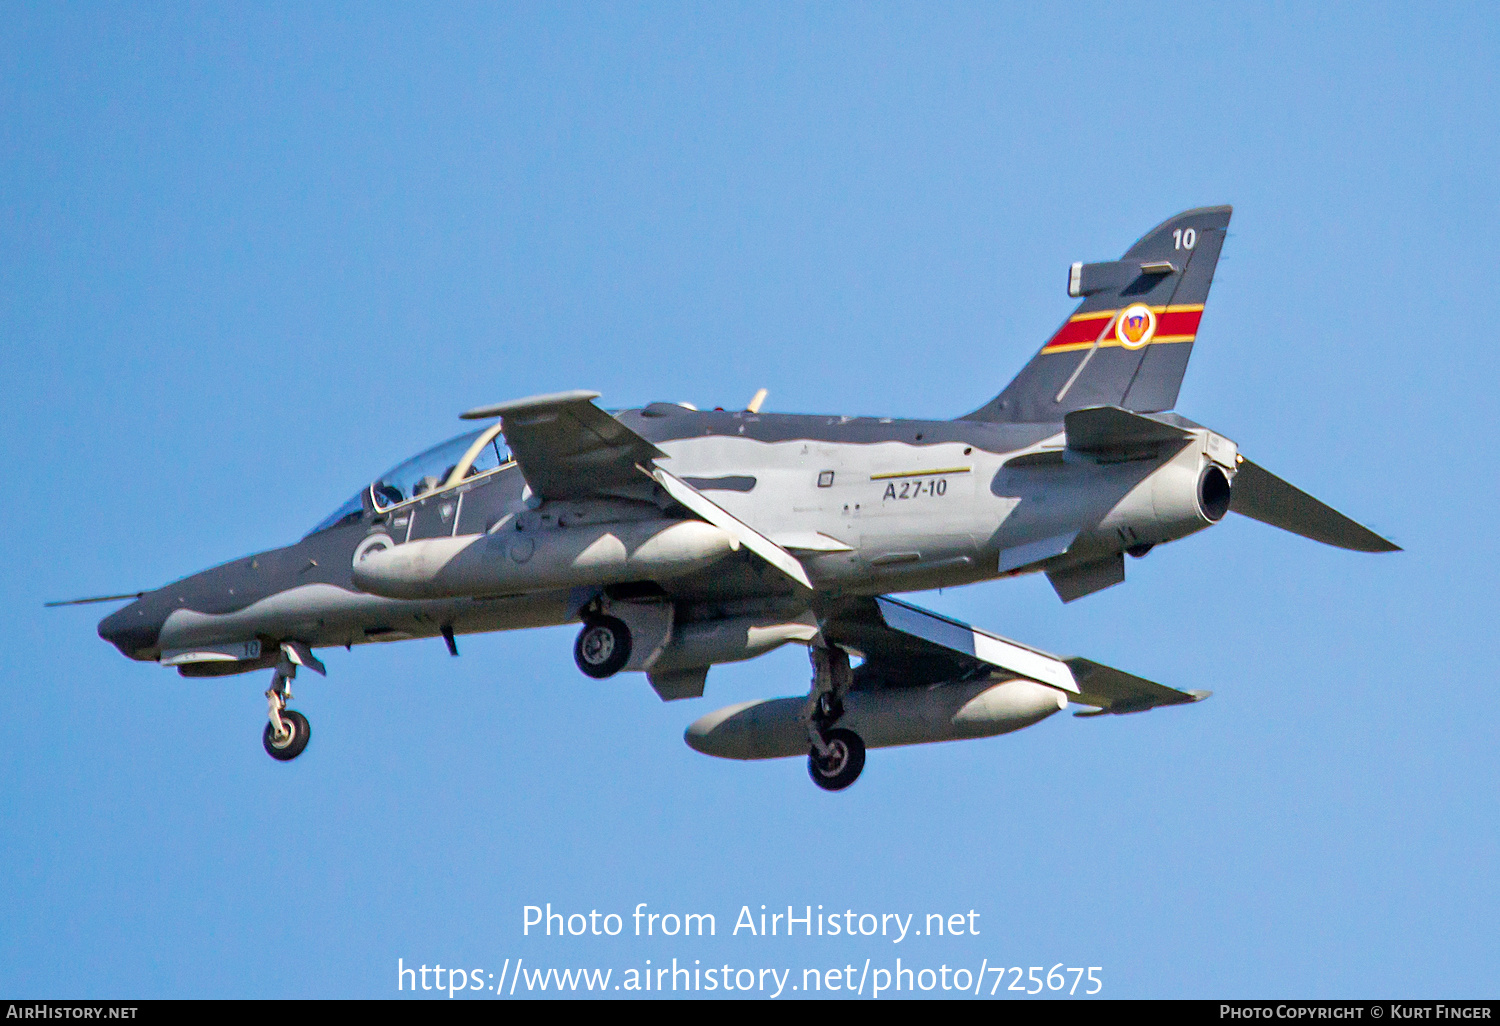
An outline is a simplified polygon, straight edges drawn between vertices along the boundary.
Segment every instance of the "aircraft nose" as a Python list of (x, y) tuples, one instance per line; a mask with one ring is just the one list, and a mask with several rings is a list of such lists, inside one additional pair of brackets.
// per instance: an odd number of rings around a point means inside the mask
[(98, 625), (98, 634), (104, 640), (114, 645), (122, 654), (132, 659), (150, 660), (155, 658), (154, 650), (157, 644), (162, 624), (162, 618), (149, 612), (144, 602), (137, 600), (104, 618)]

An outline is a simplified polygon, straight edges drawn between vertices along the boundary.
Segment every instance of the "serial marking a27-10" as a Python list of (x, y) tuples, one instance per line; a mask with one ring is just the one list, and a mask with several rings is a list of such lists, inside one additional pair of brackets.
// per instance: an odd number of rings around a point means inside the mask
[(1034, 724), (1074, 702), (1088, 715), (1129, 713), (1204, 699), (1083, 658), (1061, 658), (892, 598), (894, 594), (1042, 572), (1065, 603), (1122, 582), (1130, 557), (1214, 525), (1231, 510), (1329, 545), (1373, 553), (1397, 547), (1247, 460), (1229, 438), (1173, 413), (1232, 211), (1226, 206), (1186, 211), (1150, 231), (1117, 261), (1072, 265), (1068, 293), (1082, 302), (1005, 390), (976, 411), (949, 421), (761, 413), (762, 390), (744, 411), (701, 411), (676, 402), (606, 413), (586, 390), (511, 400), (462, 414), (484, 425), (423, 452), (371, 483), (294, 545), (245, 557), (143, 594), (99, 623), (99, 634), (127, 656), (202, 678), (271, 670), (264, 748), (276, 759), (293, 760), (309, 742), (308, 720), (286, 706), (299, 667), (324, 672), (316, 648), (441, 636), (456, 656), (456, 635), (578, 622), (577, 666), (594, 679), (637, 670), (664, 701), (701, 697), (710, 668), (794, 643), (808, 646), (813, 670), (808, 693), (724, 707), (691, 723), (685, 741), (700, 752), (738, 760), (806, 756), (813, 781), (831, 791), (848, 786), (862, 772), (866, 749), (996, 735)]

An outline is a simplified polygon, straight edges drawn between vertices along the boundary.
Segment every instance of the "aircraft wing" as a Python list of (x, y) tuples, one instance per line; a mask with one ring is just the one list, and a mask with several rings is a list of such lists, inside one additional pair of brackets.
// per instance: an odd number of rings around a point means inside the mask
[(1139, 712), (1162, 706), (1194, 703), (1209, 697), (1212, 692), (1205, 690), (1180, 691), (1086, 659), (1074, 657), (1066, 660), (1080, 686), (1080, 696), (1075, 700), (1080, 704), (1095, 706), (1094, 710), (1075, 713), (1078, 717)]
[(507, 443), (533, 493), (545, 500), (565, 500), (603, 497), (648, 498), (653, 482), (695, 515), (720, 528), (804, 588), (813, 587), (802, 566), (791, 554), (717, 505), (692, 486), (652, 463), (667, 455), (593, 403), (599, 392), (579, 390), (508, 401), (471, 410), (461, 415), (464, 420), (500, 418)]
[(1062, 658), (886, 596), (842, 600), (819, 619), (825, 639), (863, 655), (865, 661), (855, 672), (855, 688), (924, 687), (944, 682), (1007, 674), (1032, 679), (1067, 692), (1072, 702), (1096, 708), (1078, 715), (1137, 712), (1160, 706), (1191, 703), (1207, 697), (1209, 693), (1179, 691), (1083, 658)]
[(544, 500), (565, 500), (617, 495), (632, 496), (639, 492), (645, 479), (636, 466), (666, 455), (592, 402), (598, 392), (577, 390), (513, 400), (474, 409), (461, 415), (464, 420), (500, 418), (505, 439), (533, 493)]

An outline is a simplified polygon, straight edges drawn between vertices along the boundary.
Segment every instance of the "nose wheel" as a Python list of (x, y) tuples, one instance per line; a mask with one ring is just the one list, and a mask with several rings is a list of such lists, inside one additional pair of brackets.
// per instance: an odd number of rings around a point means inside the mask
[(310, 723), (304, 715), (294, 710), (284, 710), (280, 715), (284, 732), (278, 735), (273, 724), (267, 722), (263, 734), (263, 743), (266, 751), (271, 757), (280, 761), (289, 761), (300, 755), (305, 748), (310, 737)]
[(295, 676), (298, 666), (304, 665), (320, 673), (325, 673), (322, 663), (314, 657), (304, 644), (292, 642), (282, 644), (283, 657), (273, 673), (272, 686), (266, 693), (268, 704), (268, 721), (263, 732), (263, 744), (266, 751), (272, 758), (283, 762), (293, 760), (304, 751), (310, 738), (310, 723), (301, 712), (287, 709), (287, 704), (292, 698), (290, 683)]

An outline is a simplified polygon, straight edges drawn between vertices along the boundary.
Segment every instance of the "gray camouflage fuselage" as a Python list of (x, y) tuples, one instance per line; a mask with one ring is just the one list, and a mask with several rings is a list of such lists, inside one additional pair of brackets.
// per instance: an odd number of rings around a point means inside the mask
[[(1014, 573), (1083, 563), (1134, 546), (1165, 541), (1153, 510), (1131, 522), (1111, 523), (1109, 513), (1173, 456), (1109, 463), (1064, 452), (1061, 424), (1003, 424), (694, 411), (673, 403), (619, 414), (620, 420), (670, 455), (669, 468), (732, 513), (797, 553), (818, 591), (811, 596), (743, 550), (702, 571), (660, 583), (683, 619), (708, 619), (728, 612), (807, 609), (821, 598), (912, 591), (972, 583)], [(165, 651), (259, 639), (269, 643), (292, 638), (317, 647), (438, 636), (445, 624), (458, 634), (569, 623), (593, 594), (589, 589), (414, 601), (363, 593), (352, 581), (353, 554), (368, 535), (384, 533), (398, 543), (441, 536), (483, 534), (507, 519), (532, 519), (534, 530), (587, 511), (589, 501), (534, 504), (512, 462), (486, 474), (384, 510), (366, 509), (358, 519), (311, 535), (294, 545), (235, 560), (158, 589), (105, 619), (99, 632), (133, 659), (155, 660)], [(1001, 571), (1001, 553), (1075, 533), (1070, 552)], [(231, 671), (231, 666), (211, 663), (188, 672)]]
[(378, 479), (298, 543), (224, 564), (144, 595), (101, 622), (98, 632), (132, 659), (158, 661), (188, 676), (217, 676), (273, 667), (265, 745), (274, 758), (294, 759), (308, 738), (305, 716), (284, 722), (285, 684), (303, 664), (322, 670), (311, 648), (444, 635), (456, 655), (454, 635), (583, 621), (573, 654), (582, 672), (597, 678), (639, 669), (664, 700), (701, 696), (711, 666), (756, 656), (788, 641), (808, 644), (815, 668), (811, 697), (720, 709), (690, 726), (685, 740), (700, 751), (732, 758), (767, 758), (807, 751), (818, 786), (844, 788), (860, 771), (863, 755), (841, 764), (830, 752), (996, 734), (1031, 724), (1073, 701), (1112, 715), (1200, 701), (1208, 692), (1176, 690), (1079, 657), (1057, 657), (887, 597), (891, 594), (1042, 571), (1065, 603), (1124, 581), (1125, 559), (1215, 524), (1231, 510), (1328, 544), (1367, 552), (1394, 551), (1395, 545), (1245, 459), (1229, 439), (1171, 413), (1194, 345), (1231, 214), (1227, 206), (1186, 210), (1149, 231), (1114, 262), (1072, 265), (1068, 291), (1080, 304), (1005, 389), (973, 413), (946, 421), (758, 413), (761, 395), (740, 413), (661, 403), (610, 415), (579, 391), (504, 401), (462, 415), (491, 425), (425, 451)]
[(1116, 261), (1071, 266), (1067, 291), (1081, 303), (1003, 391), (973, 413), (948, 421), (759, 413), (764, 390), (738, 413), (661, 402), (611, 415), (594, 404), (600, 393), (579, 390), (502, 401), (461, 415), (488, 425), (427, 449), (378, 478), (296, 544), (230, 562), (145, 594), (99, 623), (99, 634), (127, 655), (201, 678), (272, 669), (263, 746), (279, 762), (298, 758), (311, 736), (307, 717), (286, 707), (299, 666), (325, 672), (312, 648), (440, 636), (457, 656), (455, 635), (582, 622), (573, 647), (578, 670), (594, 679), (640, 670), (663, 701), (701, 697), (712, 666), (756, 657), (788, 642), (807, 645), (814, 675), (807, 695), (740, 703), (698, 717), (683, 739), (701, 753), (739, 760), (806, 755), (811, 779), (826, 791), (846, 788), (862, 773), (866, 749), (992, 736), (1031, 726), (1075, 702), (1088, 717), (1197, 703), (1212, 692), (1172, 688), (1080, 656), (1059, 657), (890, 596), (1041, 571), (1065, 603), (1125, 581), (1125, 559), (1211, 526), (1232, 510), (1330, 545), (1367, 552), (1395, 551), (1395, 545), (1242, 457), (1236, 443), (1173, 413), (1230, 220), (1230, 207), (1205, 207), (1180, 213), (1145, 234)]

